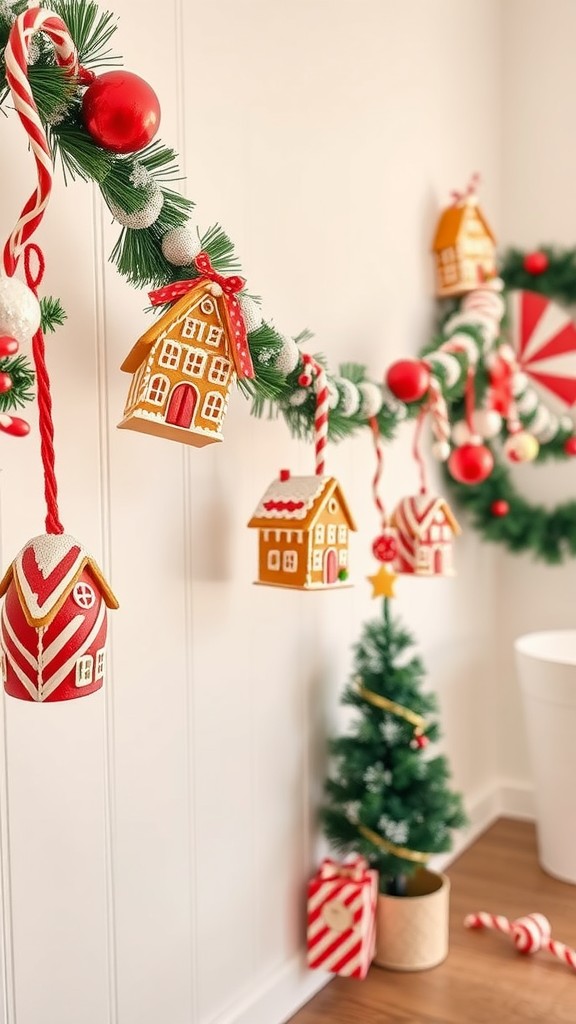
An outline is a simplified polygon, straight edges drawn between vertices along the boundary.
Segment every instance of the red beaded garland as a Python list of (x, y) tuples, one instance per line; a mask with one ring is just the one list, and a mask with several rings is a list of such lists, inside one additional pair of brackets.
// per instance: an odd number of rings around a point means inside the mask
[(413, 359), (398, 360), (389, 367), (386, 378), (386, 383), (389, 389), (395, 397), (405, 402), (414, 402), (425, 396), (430, 383), (430, 372), (422, 361)]
[(8, 391), (12, 388), (12, 380), (9, 374), (4, 372), (0, 372), (0, 393), (4, 393)]
[(503, 517), (509, 514), (510, 508), (509, 504), (506, 500), (502, 499), (498, 499), (493, 501), (490, 507), (491, 514), (496, 517)]
[(533, 251), (525, 255), (523, 262), (524, 270), (528, 273), (535, 276), (542, 274), (549, 268), (549, 260), (547, 255), (541, 251)]
[(18, 350), (19, 346), (18, 342), (15, 338), (7, 336), (0, 336), (0, 359), (15, 354)]
[(572, 456), (576, 456), (576, 436), (570, 436), (564, 443), (564, 450), (567, 455)]
[(460, 483), (473, 485), (481, 483), (489, 477), (494, 465), (494, 460), (491, 452), (486, 446), (477, 444), (466, 444), (453, 450), (448, 461), (448, 468), (453, 478)]
[(82, 116), (85, 127), (94, 140), (104, 149), (120, 154), (139, 152), (156, 136), (160, 122), (160, 105), (155, 93), (145, 80), (134, 74), (123, 70), (115, 70), (97, 76), (85, 92), (82, 102)]

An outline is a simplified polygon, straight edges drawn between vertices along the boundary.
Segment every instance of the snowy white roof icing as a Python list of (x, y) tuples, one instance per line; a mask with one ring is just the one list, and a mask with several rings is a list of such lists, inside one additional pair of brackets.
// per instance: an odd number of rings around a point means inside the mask
[(38, 620), (51, 616), (53, 610), (67, 593), (88, 557), (87, 553), (76, 539), (67, 534), (55, 535), (39, 535), (29, 541), (16, 557), (13, 564), (13, 569), (20, 594), (31, 619)]
[(329, 477), (309, 476), (291, 477), (287, 480), (275, 479), (262, 497), (253, 515), (253, 519), (260, 519), (300, 521), (305, 519), (312, 508), (333, 478)]

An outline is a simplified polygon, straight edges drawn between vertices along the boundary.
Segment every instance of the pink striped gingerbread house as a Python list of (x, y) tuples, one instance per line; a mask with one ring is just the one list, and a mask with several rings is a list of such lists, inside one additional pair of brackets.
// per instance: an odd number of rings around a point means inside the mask
[(396, 507), (391, 518), (391, 524), (397, 532), (397, 555), (394, 569), (399, 573), (429, 576), (436, 575), (453, 575), (452, 549), (453, 537), (461, 532), (459, 525), (445, 499), (424, 492), (401, 500)]

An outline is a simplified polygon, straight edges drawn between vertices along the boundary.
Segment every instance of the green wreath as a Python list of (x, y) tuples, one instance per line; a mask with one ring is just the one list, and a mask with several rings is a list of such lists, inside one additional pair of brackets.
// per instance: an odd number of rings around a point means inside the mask
[[(459, 504), (469, 511), (474, 526), (486, 540), (502, 544), (514, 553), (530, 551), (536, 559), (552, 564), (559, 564), (576, 554), (576, 501), (568, 501), (548, 510), (543, 504), (531, 503), (523, 497), (513, 482), (507, 464), (499, 454), (498, 445), (484, 441), (491, 448), (495, 463), (492, 473), (483, 483), (471, 486), (459, 483), (447, 475), (449, 486)], [(536, 252), (526, 253), (518, 249), (511, 249), (503, 257), (500, 271), (506, 290), (526, 290), (539, 293), (552, 300), (567, 304), (576, 303), (576, 249), (563, 250), (545, 246)], [(548, 442), (541, 445), (536, 461), (542, 462), (548, 459), (567, 460), (575, 455), (573, 440), (574, 429), (570, 417), (560, 420), (558, 431)], [(519, 416), (528, 431), (537, 414), (538, 406)], [(459, 400), (448, 402), (452, 421), (461, 415), (462, 406)], [(485, 382), (485, 368), (480, 366), (480, 388)]]

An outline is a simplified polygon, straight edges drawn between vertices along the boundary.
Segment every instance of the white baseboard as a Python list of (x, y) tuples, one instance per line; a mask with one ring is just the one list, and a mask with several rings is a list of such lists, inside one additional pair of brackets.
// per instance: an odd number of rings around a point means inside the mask
[[(304, 956), (294, 958), (241, 1002), (210, 1023), (213, 1024), (284, 1024), (331, 979), (332, 975), (319, 971), (307, 970)], [(435, 870), (444, 870), (499, 817), (510, 817), (529, 820), (534, 818), (534, 793), (530, 784), (509, 782), (492, 786), (466, 800), (470, 825), (458, 835), (453, 849), (450, 853), (433, 858), (430, 866)]]

